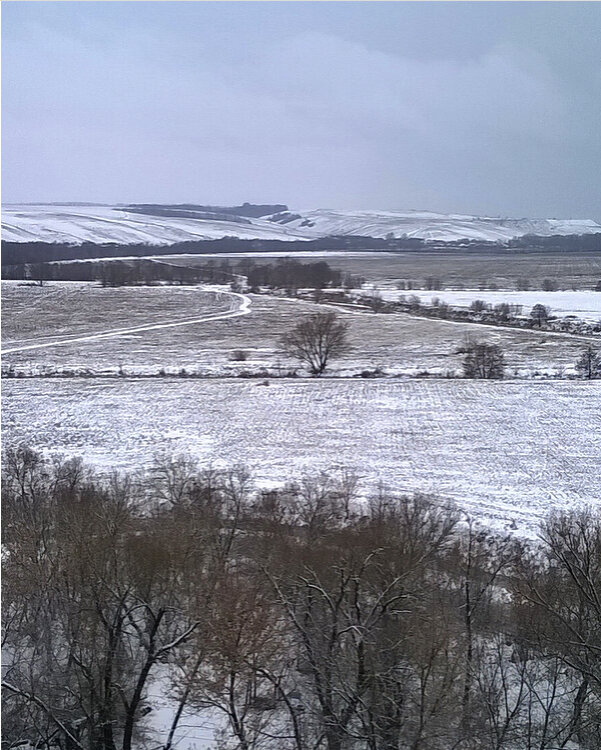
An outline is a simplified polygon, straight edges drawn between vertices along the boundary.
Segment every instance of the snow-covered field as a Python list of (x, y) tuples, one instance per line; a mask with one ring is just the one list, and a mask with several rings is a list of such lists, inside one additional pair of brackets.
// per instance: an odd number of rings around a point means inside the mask
[(126, 338), (128, 334), (176, 326), (233, 315), (244, 301), (242, 297), (216, 287), (141, 287), (101, 288), (98, 284), (85, 282), (50, 282), (41, 287), (10, 281), (2, 281), (2, 354), (50, 347), (53, 342), (85, 343), (97, 338), (120, 336)]
[[(481, 382), (460, 380), (270, 379), (265, 386), (260, 379), (116, 378), (42, 378), (4, 379), (3, 424), (5, 446), (24, 440), (40, 449), (78, 454), (99, 467), (138, 468), (160, 452), (190, 452), (204, 462), (248, 464), (261, 484), (281, 483), (292, 475), (338, 464), (360, 471), (366, 490), (381, 479), (398, 490), (430, 492), (452, 500), (502, 528), (514, 521), (526, 530), (547, 510), (601, 499), (601, 383), (570, 381)], [(23, 373), (83, 367), (90, 373), (116, 372), (157, 374), (160, 367), (174, 373), (180, 371), (238, 375), (241, 371), (294, 366), (277, 353), (277, 337), (301, 317), (322, 308), (310, 302), (189, 287), (104, 288), (90, 283), (53, 283), (40, 287), (3, 283), (4, 366), (13, 365)], [(469, 333), (504, 347), (509, 377), (540, 369), (556, 375), (569, 372), (586, 340), (561, 334), (499, 328), (347, 310), (352, 352), (331, 364), (333, 375), (355, 374), (364, 367), (382, 366), (388, 373), (451, 372), (461, 370), (462, 355), (456, 351)], [(235, 350), (246, 351), (247, 361), (231, 361)]]
[(429, 492), (452, 501), (501, 528), (513, 521), (526, 531), (547, 511), (601, 500), (601, 382), (563, 382), (391, 381), (271, 381), (267, 387), (256, 381), (170, 380), (4, 380), (3, 424), (5, 445), (25, 440), (36, 448), (80, 455), (97, 466), (138, 469), (162, 452), (186, 453), (217, 465), (247, 464), (260, 484), (280, 483), (293, 476), (336, 465), (352, 467), (363, 476), (366, 490), (381, 480), (397, 490)]
[(349, 211), (318, 209), (248, 219), (244, 222), (145, 215), (129, 211), (124, 207), (105, 205), (87, 205), (9, 204), (2, 207), (2, 237), (4, 241), (22, 242), (41, 241), (79, 244), (83, 242), (132, 244), (136, 243), (167, 244), (191, 240), (205, 240), (229, 237), (244, 239), (306, 240), (333, 235), (350, 235), (379, 238), (404, 236), (426, 240), (453, 241), (468, 239), (486, 241), (504, 241), (527, 234), (552, 235), (587, 234), (601, 232), (601, 225), (589, 219), (533, 219), (448, 215), (425, 211)]
[[(120, 366), (129, 374), (157, 374), (161, 369), (175, 374), (183, 367), (189, 373), (235, 376), (246, 370), (293, 368), (299, 365), (277, 352), (278, 337), (306, 315), (333, 308), (305, 301), (261, 295), (249, 295), (250, 303), (241, 310), (244, 301), (223, 290), (207, 291), (197, 287), (138, 287), (104, 288), (94, 283), (52, 282), (42, 287), (21, 285), (16, 282), (2, 282), (3, 366), (13, 365), (20, 372), (90, 371), (94, 373), (116, 373)], [(463, 355), (458, 351), (468, 335), (500, 345), (504, 349), (509, 377), (531, 373), (569, 374), (588, 338), (418, 318), (405, 315), (377, 315), (363, 311), (340, 311), (348, 323), (352, 350), (341, 359), (333, 361), (328, 374), (353, 375), (364, 369), (383, 368), (387, 373), (414, 375), (421, 372), (442, 375), (461, 372)], [(245, 351), (246, 361), (232, 361), (234, 351)]]
[(397, 301), (401, 295), (416, 295), (424, 305), (431, 305), (434, 298), (454, 306), (468, 308), (473, 301), (481, 300), (493, 306), (500, 303), (506, 303), (523, 306), (523, 314), (527, 316), (534, 305), (539, 303), (549, 307), (551, 314), (560, 317), (572, 315), (586, 321), (595, 322), (601, 320), (601, 292), (589, 291), (556, 291), (552, 292), (536, 291), (490, 291), (470, 290), (456, 291), (452, 290), (430, 291), (419, 290), (411, 291), (402, 291), (385, 288), (373, 287), (363, 290), (362, 294), (369, 295), (377, 292), (386, 300)]

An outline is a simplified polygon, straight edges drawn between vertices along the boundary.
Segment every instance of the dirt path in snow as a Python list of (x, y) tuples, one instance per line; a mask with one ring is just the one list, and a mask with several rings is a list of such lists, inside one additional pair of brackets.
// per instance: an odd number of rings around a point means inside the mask
[[(24, 345), (0, 350), (0, 354), (5, 354), (71, 344), (135, 333), (197, 324), (210, 321), (238, 317), (250, 313), (251, 300), (248, 296), (235, 292), (223, 291), (222, 294), (226, 294), (232, 298), (232, 303), (230, 309), (224, 312), (209, 314), (194, 318), (172, 322), (164, 322), (106, 331), (90, 335), (73, 337), (33, 344)], [(235, 304), (236, 300), (240, 301), (236, 308)]]

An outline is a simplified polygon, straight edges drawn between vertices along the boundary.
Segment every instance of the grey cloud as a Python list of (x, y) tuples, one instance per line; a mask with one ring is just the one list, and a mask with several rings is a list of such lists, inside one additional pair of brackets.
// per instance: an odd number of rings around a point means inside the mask
[[(167, 3), (141, 12), (142, 23), (134, 24), (128, 8), (103, 9), (97, 33), (81, 6), (82, 24), (52, 22), (54, 11), (43, 2), (44, 13), (28, 9), (27, 24), (16, 29), (15, 18), (4, 19), (3, 180), (5, 200), (198, 201), (211, 202), (278, 201), (297, 206), (389, 208), (419, 207), (437, 210), (511, 215), (599, 216), (600, 190), (596, 178), (601, 160), (598, 74), (586, 70), (586, 49), (575, 62), (567, 48), (555, 47), (540, 28), (532, 42), (522, 33), (489, 34), (470, 50), (466, 30), (456, 51), (428, 51), (411, 44), (408, 29), (422, 11), (408, 4), (402, 45), (392, 46), (384, 6), (372, 18), (367, 7), (350, 10), (315, 4), (309, 24), (286, 24), (282, 33), (273, 33), (287, 15), (282, 8), (269, 17), (260, 2), (240, 11), (240, 17), (263, 14), (267, 24), (242, 30), (231, 7), (226, 14), (232, 26), (228, 48), (225, 22), (213, 35), (210, 24), (187, 27), (177, 19), (190, 11), (202, 18), (203, 9), (175, 7), (162, 27), (154, 16), (167, 13)], [(351, 32), (333, 28), (332, 18), (346, 12), (356, 20)], [(373, 21), (363, 38), (357, 21), (362, 12)], [(445, 39), (445, 28), (434, 28), (432, 39)], [(473, 34), (482, 29), (483, 15), (479, 10)], [(401, 6), (390, 9), (390, 18), (399, 21)], [(441, 24), (454, 13), (447, 8), (440, 12)], [(436, 17), (433, 5), (426, 11), (431, 24)], [(222, 11), (213, 6), (208, 12), (216, 20)], [(470, 16), (463, 6), (456, 14)]]

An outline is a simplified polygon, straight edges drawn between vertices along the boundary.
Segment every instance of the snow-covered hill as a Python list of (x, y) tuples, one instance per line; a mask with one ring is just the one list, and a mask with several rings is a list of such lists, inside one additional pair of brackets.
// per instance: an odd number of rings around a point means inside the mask
[(445, 214), (423, 211), (390, 212), (378, 211), (347, 211), (318, 209), (302, 212), (301, 218), (290, 220), (283, 216), (286, 228), (295, 229), (313, 237), (333, 235), (353, 235), (380, 238), (385, 238), (391, 234), (396, 238), (404, 236), (446, 242), (467, 239), (485, 241), (504, 241), (527, 234), (533, 234), (541, 236), (583, 234), (601, 232), (601, 225), (591, 220), (521, 219), (479, 217), (467, 215)]
[(528, 234), (543, 236), (601, 233), (601, 225), (591, 220), (523, 219), (496, 218), (441, 214), (423, 211), (347, 211), (322, 209), (302, 211), (284, 211), (270, 216), (237, 218), (214, 218), (209, 214), (201, 218), (190, 218), (194, 211), (179, 211), (189, 216), (158, 215), (160, 208), (137, 209), (119, 206), (82, 204), (28, 204), (18, 205), (13, 204), (2, 207), (2, 240), (16, 242), (111, 243), (128, 244), (143, 243), (161, 245), (193, 240), (206, 240), (230, 237), (249, 239), (290, 241), (307, 240), (336, 235), (351, 235), (376, 238), (401, 237), (419, 238), (429, 241), (447, 241), (472, 240), (501, 242)]
[(246, 222), (158, 216), (144, 214), (104, 205), (7, 205), (2, 207), (2, 237), (3, 241), (22, 242), (42, 241), (80, 244), (84, 242), (130, 244), (142, 243), (164, 245), (193, 240), (212, 240), (228, 236), (246, 239), (298, 240), (308, 238), (300, 233), (262, 219), (250, 219)]

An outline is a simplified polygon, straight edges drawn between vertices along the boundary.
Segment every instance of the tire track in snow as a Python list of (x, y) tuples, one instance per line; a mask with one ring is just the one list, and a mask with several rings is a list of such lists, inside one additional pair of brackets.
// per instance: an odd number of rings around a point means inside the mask
[(104, 332), (54, 341), (15, 347), (0, 350), (0, 354), (6, 354), (83, 342), (147, 331), (171, 328), (242, 316), (250, 313), (251, 300), (248, 296), (234, 292), (221, 292), (241, 301), (239, 306), (222, 313), (216, 313), (182, 321), (151, 324), (107, 331)]

